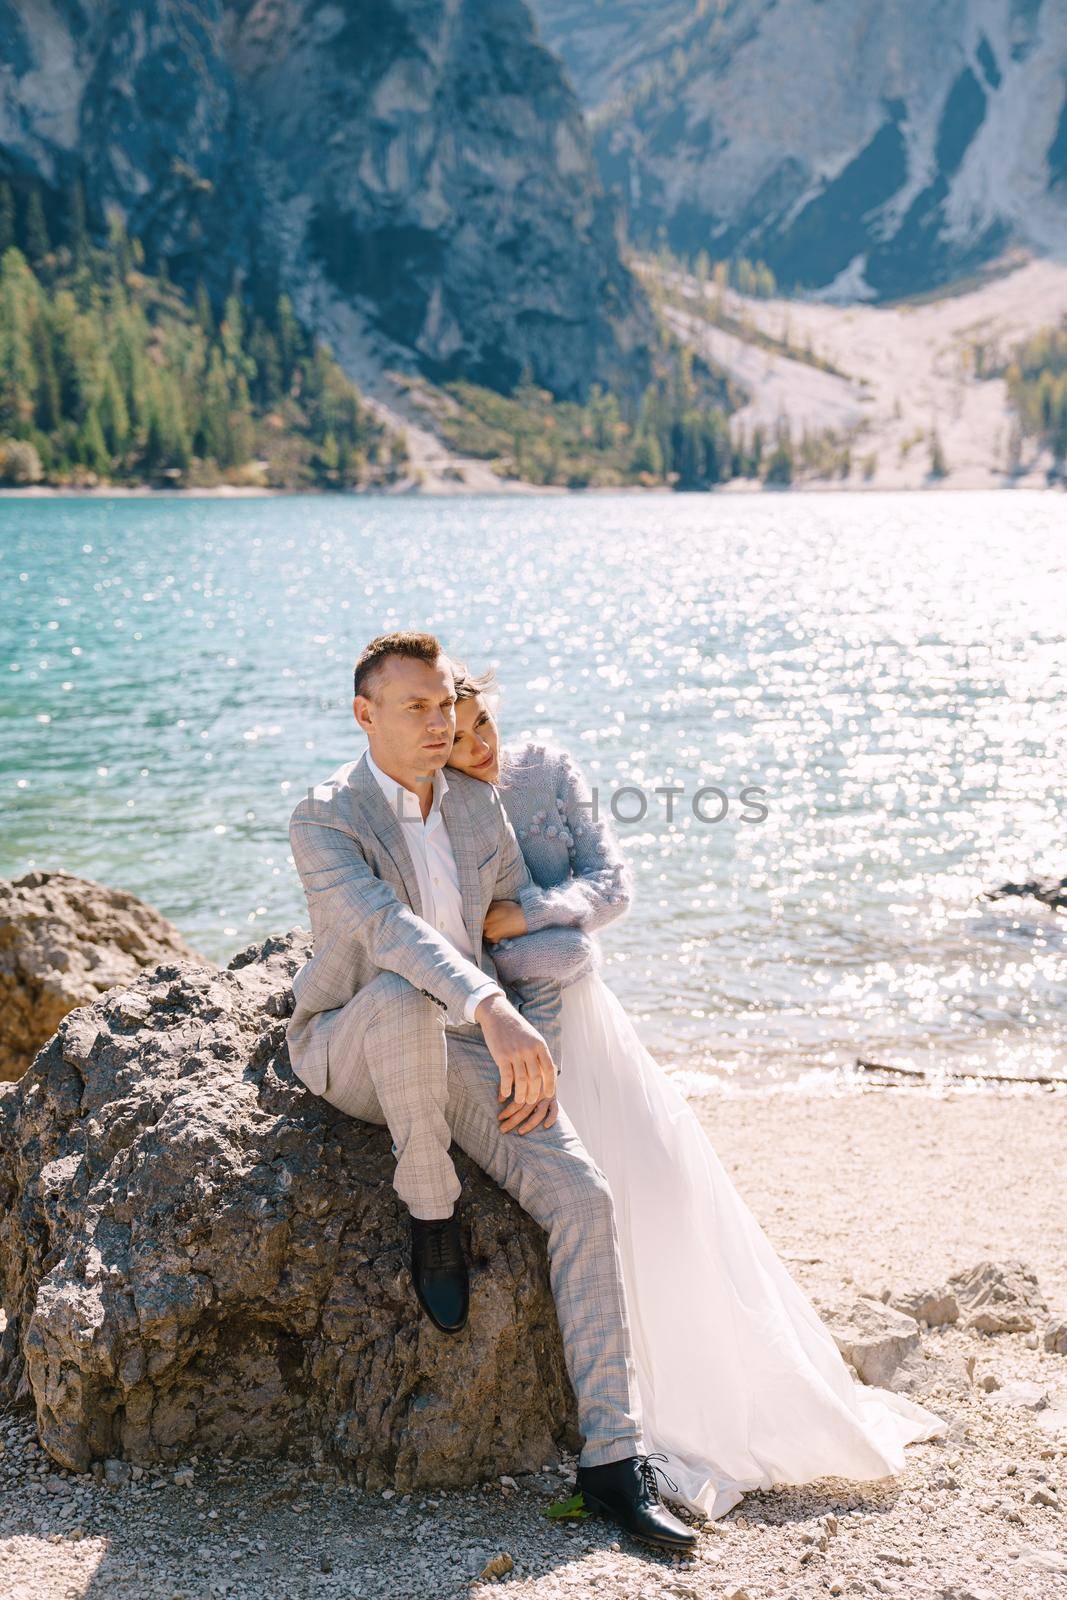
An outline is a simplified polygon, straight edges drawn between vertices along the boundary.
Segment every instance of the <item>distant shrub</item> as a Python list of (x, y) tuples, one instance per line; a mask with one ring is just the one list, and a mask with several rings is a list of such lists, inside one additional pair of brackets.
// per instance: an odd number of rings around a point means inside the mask
[(40, 482), (43, 476), (42, 462), (36, 447), (29, 441), (6, 439), (0, 442), (0, 481), (10, 485), (28, 485)]

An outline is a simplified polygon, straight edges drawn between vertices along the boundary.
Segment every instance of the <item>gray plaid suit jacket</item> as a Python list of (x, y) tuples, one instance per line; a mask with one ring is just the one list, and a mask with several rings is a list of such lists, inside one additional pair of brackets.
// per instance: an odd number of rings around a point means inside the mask
[(309, 792), (292, 813), (289, 830), (291, 849), (308, 904), (315, 953), (293, 977), (295, 1007), (286, 1031), (293, 1072), (312, 1091), (321, 1095), (327, 1086), (329, 1038), (340, 1009), (383, 969), (398, 973), (446, 1010), (446, 1023), (462, 1026), (465, 1001), (489, 977), (495, 979), (547, 1042), (559, 1067), (556, 1028), (560, 986), (553, 981), (510, 985), (501, 978), (481, 939), (485, 914), (492, 899), (518, 899), (518, 889), (533, 883), (512, 826), (494, 786), (450, 768), (442, 808), (458, 872), (466, 926), (478, 963), (471, 962), (423, 916), (418, 883), (400, 819), (380, 788), (364, 757), (343, 765)]

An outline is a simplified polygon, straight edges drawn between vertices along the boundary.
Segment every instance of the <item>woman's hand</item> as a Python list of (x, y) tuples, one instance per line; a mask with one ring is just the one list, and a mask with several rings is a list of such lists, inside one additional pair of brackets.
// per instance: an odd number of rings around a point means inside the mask
[(483, 932), (484, 939), (490, 942), (496, 942), (502, 939), (524, 935), (528, 931), (525, 914), (518, 902), (503, 900), (494, 900), (490, 905), (485, 917)]
[(516, 1131), (521, 1135), (540, 1125), (549, 1128), (556, 1122), (558, 1114), (558, 1098), (554, 1095), (539, 1100), (534, 1106), (507, 1106), (498, 1111), (498, 1121), (501, 1132), (506, 1133)]

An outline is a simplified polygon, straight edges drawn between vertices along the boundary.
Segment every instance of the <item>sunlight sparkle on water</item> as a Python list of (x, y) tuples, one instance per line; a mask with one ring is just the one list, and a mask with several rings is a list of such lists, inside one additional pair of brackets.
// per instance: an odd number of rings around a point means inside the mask
[[(0, 675), (5, 874), (56, 866), (134, 891), (169, 916), (195, 948), (222, 962), (249, 940), (308, 921), (288, 856), (287, 817), (304, 789), (364, 749), (351, 717), (351, 665), (363, 642), (388, 627), (427, 627), (474, 670), (497, 664), (504, 737), (550, 736), (569, 746), (607, 806), (616, 790), (637, 787), (648, 805), (621, 794), (617, 832), (635, 867), (637, 898), (630, 915), (603, 932), (607, 975), (663, 1063), (721, 1086), (852, 1085), (857, 1057), (930, 1070), (1067, 1075), (1066, 917), (1030, 899), (984, 899), (998, 883), (1067, 871), (1062, 788), (1067, 709), (1067, 515), (1061, 495), (844, 493), (795, 496), (529, 496), (489, 499), (41, 500), (0, 505), (0, 594), (9, 670)], [(659, 789), (681, 790), (671, 814)]]

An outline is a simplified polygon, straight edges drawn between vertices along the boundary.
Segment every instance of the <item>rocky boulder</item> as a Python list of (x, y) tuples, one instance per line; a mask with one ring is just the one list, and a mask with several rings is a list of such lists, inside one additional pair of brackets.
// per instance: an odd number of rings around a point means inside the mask
[(918, 1323), (911, 1317), (875, 1299), (860, 1297), (847, 1312), (829, 1318), (829, 1329), (844, 1359), (849, 1362), (863, 1382), (873, 1386), (886, 1387), (899, 1367), (920, 1348), (921, 1335)]
[(1060, 1355), (1067, 1355), (1067, 1319), (1060, 1317), (1054, 1317), (1047, 1324), (1042, 1341), (1044, 1349)]
[(984, 898), (992, 900), (1010, 897), (1033, 897), (1053, 909), (1067, 909), (1067, 877), (1044, 876), (1032, 878), (1019, 882), (1007, 882), (994, 889), (985, 892)]
[(0, 1342), (0, 1382), (11, 1398), (34, 1404), (41, 1443), (55, 1461), (78, 1472), (105, 1458), (171, 1463), (194, 1452), (331, 1461), (367, 1489), (470, 1485), (489, 1476), (530, 1469), (581, 1440), (550, 1288), (543, 1231), (457, 1150), (463, 1231), (471, 1265), (471, 1319), (461, 1336), (441, 1335), (419, 1310), (409, 1279), (407, 1216), (393, 1189), (389, 1132), (337, 1112), (293, 1077), (285, 1044), (293, 975), (309, 955), (307, 935), (298, 929), (240, 953), (224, 971), (172, 960), (66, 1016), (19, 1083), (0, 1088), (0, 1293), (8, 1321)]
[(1035, 1275), (1020, 1260), (1000, 1262), (985, 1261), (949, 1277), (948, 1287), (957, 1300), (963, 1327), (991, 1334), (1034, 1331), (1039, 1318), (1047, 1316), (1048, 1308)]
[(1049, 1396), (1040, 1383), (1032, 1380), (1011, 1380), (1005, 1383), (1000, 1384), (990, 1391), (993, 1403), (1010, 1408), (1041, 1411), (1049, 1407)]
[(33, 871), (15, 880), (0, 880), (0, 1012), (5, 1020), (0, 1038), (0, 1081), (18, 1079), (68, 1011), (96, 1000), (106, 991), (134, 980), (140, 972), (167, 958), (204, 962), (167, 919), (133, 895), (63, 872)]
[(922, 1285), (893, 1291), (889, 1296), (889, 1304), (927, 1327), (940, 1327), (955, 1323), (959, 1320), (959, 1308), (954, 1294), (947, 1288)]

